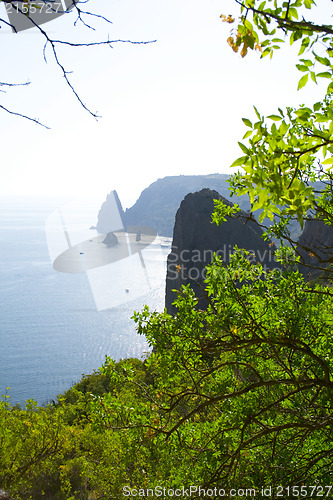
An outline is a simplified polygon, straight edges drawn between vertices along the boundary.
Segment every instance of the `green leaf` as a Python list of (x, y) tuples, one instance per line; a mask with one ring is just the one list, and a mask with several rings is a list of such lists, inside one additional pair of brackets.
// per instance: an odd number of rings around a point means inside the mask
[(294, 44), (293, 43), (301, 38), (302, 38), (302, 33), (299, 29), (298, 31), (293, 31), (290, 37), (290, 45)]
[(311, 74), (311, 78), (317, 85), (316, 76), (316, 75), (312, 70), (310, 74)]
[(243, 139), (246, 139), (252, 135), (252, 130), (249, 130), (244, 134)]
[(299, 81), (297, 90), (299, 90), (305, 86), (308, 80), (308, 76), (310, 75), (307, 74), (303, 76)]
[(332, 120), (329, 126), (329, 131), (330, 137), (333, 133), (333, 122)]
[(304, 52), (308, 46), (310, 42), (310, 38), (309, 37), (305, 37), (302, 41), (302, 44), (298, 55), (300, 55), (304, 53)]
[(234, 161), (230, 167), (230, 168), (244, 165), (246, 163), (248, 156), (245, 156), (241, 157)]
[(297, 115), (298, 116), (303, 116), (304, 114), (308, 114), (310, 116), (312, 112), (312, 110), (310, 108), (306, 107), (301, 107), (301, 108), (295, 111), (295, 112)]
[(278, 115), (269, 115), (268, 118), (274, 121), (278, 121), (282, 120), (282, 117)]
[(332, 78), (332, 73), (328, 72), (323, 72), (319, 73), (316, 75), (317, 77), (326, 78)]
[(289, 125), (284, 121), (283, 121), (279, 128), (279, 133), (283, 134), (284, 136), (287, 131), (289, 127)]
[(267, 48), (262, 52), (261, 56), (262, 58), (270, 54), (271, 54), (271, 49), (269, 48)]
[(249, 119), (245, 118), (242, 118), (243, 123), (247, 126), (251, 128), (252, 128), (252, 123)]
[(296, 213), (299, 224), (301, 228), (302, 229), (303, 229), (304, 223), (303, 215), (302, 212), (298, 212)]
[(326, 66), (330, 66), (331, 65), (329, 59), (324, 57), (321, 57), (315, 54), (313, 55), (315, 55), (315, 59), (322, 64)]
[(310, 67), (314, 65), (313, 61), (312, 61), (309, 59), (301, 59), (301, 61), (306, 67)]
[(238, 144), (239, 146), (246, 155), (249, 155), (249, 151), (247, 147), (240, 142), (238, 142)]
[[(298, 12), (296, 8), (292, 7), (289, 8), (289, 13), (290, 17), (297, 19), (298, 19)], [(297, 31), (296, 33), (298, 33)]]
[[(278, 136), (278, 133), (277, 128), (275, 124), (276, 123), (273, 123), (271, 129), (271, 133), (274, 138)], [(276, 146), (272, 144), (273, 148), (274, 147)]]
[(333, 157), (331, 157), (321, 162), (323, 165), (332, 164), (333, 162)]
[[(253, 30), (253, 26), (249, 20), (248, 19), (244, 19), (244, 25), (247, 29), (251, 31)], [(255, 3), (255, 1), (254, 0), (251, 0), (252, 5), (250, 6), (253, 7)]]
[(324, 123), (330, 120), (329, 119), (327, 116), (317, 113), (316, 114), (316, 121), (319, 123)]
[(252, 49), (254, 48), (254, 44), (255, 42), (253, 38), (251, 36), (247, 35), (244, 38), (244, 43), (245, 41), (246, 45)]
[(306, 72), (308, 71), (308, 67), (304, 65), (298, 64), (296, 66), (298, 70), (302, 72)]
[(259, 222), (262, 223), (264, 219), (266, 214), (265, 211), (262, 211), (259, 216)]
[(256, 107), (254, 106), (253, 105), (256, 114), (259, 120), (261, 120), (261, 117)]

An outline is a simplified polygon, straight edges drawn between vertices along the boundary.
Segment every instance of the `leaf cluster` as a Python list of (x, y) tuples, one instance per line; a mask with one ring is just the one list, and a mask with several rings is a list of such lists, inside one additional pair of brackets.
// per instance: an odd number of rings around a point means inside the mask
[[(231, 193), (236, 195), (249, 194), (252, 212), (260, 211), (259, 222), (264, 228), (266, 237), (275, 237), (298, 252), (300, 248), (297, 242), (290, 237), (289, 225), (297, 223), (302, 231), (306, 221), (312, 218), (321, 220), (328, 225), (332, 225), (332, 198), (333, 128), (332, 94), (333, 88), (333, 29), (331, 25), (314, 23), (309, 17), (312, 13), (316, 14), (316, 3), (312, 0), (279, 1), (235, 0), (240, 7), (240, 16), (236, 33), (240, 33), (245, 29), (250, 29), (253, 37), (261, 48), (261, 57), (270, 56), (284, 44), (298, 45), (298, 56), (296, 62), (296, 67), (302, 75), (298, 84), (299, 91), (311, 80), (316, 84), (320, 78), (327, 81), (326, 91), (311, 105), (300, 105), (277, 110), (265, 117), (254, 107), (255, 119), (243, 118), (243, 122), (247, 129), (242, 142), (238, 143), (243, 155), (235, 160), (231, 166), (241, 168), (230, 180)], [(217, 207), (219, 215), (216, 220), (222, 221), (221, 207)], [(330, 251), (322, 241), (322, 253)], [(267, 219), (273, 221), (267, 226)], [(311, 253), (311, 249), (304, 250)]]

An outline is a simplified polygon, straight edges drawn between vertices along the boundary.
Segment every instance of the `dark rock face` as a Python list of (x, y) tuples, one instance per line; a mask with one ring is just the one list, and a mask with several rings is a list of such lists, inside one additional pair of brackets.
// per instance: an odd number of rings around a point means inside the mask
[(233, 205), (216, 192), (208, 189), (204, 189), (199, 192), (188, 194), (182, 202), (176, 215), (176, 220), (174, 228), (172, 250), (168, 257), (166, 285), (166, 308), (169, 313), (174, 314), (176, 310), (172, 303), (176, 299), (176, 294), (173, 289), (179, 290), (182, 285), (190, 284), (199, 299), (198, 308), (203, 309), (207, 307), (208, 303), (200, 286), (205, 278), (205, 266), (211, 262), (214, 252), (221, 256), (225, 262), (229, 262), (229, 256), (233, 251), (235, 245), (250, 251), (255, 254), (250, 261), (261, 262), (265, 270), (272, 269), (279, 266), (274, 257), (275, 247), (261, 238), (262, 231), (256, 223), (248, 220), (246, 212), (241, 212), (237, 219), (229, 219), (219, 226), (211, 222), (211, 216), (214, 209), (213, 199), (222, 199), (225, 204)]
[(302, 273), (310, 278), (310, 279), (318, 277), (323, 271), (319, 267), (324, 268), (333, 262), (333, 226), (326, 225), (323, 221), (317, 219), (314, 219), (306, 221), (303, 231), (298, 241), (297, 250), (301, 257), (301, 264), (300, 269)]

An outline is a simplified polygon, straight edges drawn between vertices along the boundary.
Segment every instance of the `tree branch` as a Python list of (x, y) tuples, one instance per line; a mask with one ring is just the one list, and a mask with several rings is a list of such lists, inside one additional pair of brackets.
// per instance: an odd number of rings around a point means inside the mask
[[(36, 28), (44, 38), (45, 42), (43, 50), (43, 56), (46, 63), (46, 49), (49, 44), (56, 64), (60, 69), (65, 80), (68, 86), (81, 106), (92, 116), (96, 119), (100, 118), (97, 112), (93, 112), (83, 101), (75, 87), (71, 82), (68, 76), (71, 72), (66, 69), (59, 58), (57, 51), (57, 46), (63, 45), (71, 47), (89, 47), (104, 46), (106, 45), (112, 48), (112, 44), (121, 43), (127, 43), (135, 45), (149, 44), (156, 42), (156, 40), (146, 41), (137, 41), (117, 39), (113, 40), (108, 39), (94, 42), (89, 42), (75, 43), (67, 40), (53, 39), (49, 35), (32, 17), (28, 17), (32, 26)], [(94, 28), (90, 26), (82, 20), (82, 15), (89, 15), (101, 19), (106, 22), (112, 24), (110, 20), (101, 15), (81, 10), (78, 6), (78, 1), (72, 0), (78, 16), (74, 23), (74, 27), (78, 21), (81, 21), (86, 27), (94, 30)], [(6, 107), (0, 106), (4, 110), (12, 114), (26, 118), (40, 125), (45, 126), (35, 119), (30, 118), (23, 114), (9, 111)], [(27, 18), (26, 14), (17, 6), (15, 11)], [(14, 26), (0, 18), (0, 21), (12, 27), (15, 32), (17, 32)], [(2, 0), (6, 3), (12, 4), (12, 0)], [(3, 84), (10, 86), (14, 86), (17, 84)]]
[(12, 115), (18, 116), (22, 118), (26, 119), (35, 123), (47, 129), (49, 129), (51, 128), (42, 123), (38, 120), (34, 118), (28, 116), (18, 112), (15, 112), (7, 108), (2, 105), (0, 105), (0, 109), (2, 109), (8, 113)]

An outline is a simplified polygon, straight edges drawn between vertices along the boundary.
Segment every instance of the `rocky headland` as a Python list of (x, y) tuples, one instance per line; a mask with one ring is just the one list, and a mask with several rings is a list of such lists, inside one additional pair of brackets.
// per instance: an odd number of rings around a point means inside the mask
[[(216, 191), (226, 198), (230, 200), (230, 196), (228, 180), (231, 176), (224, 174), (213, 174), (209, 175), (191, 175), (170, 176), (159, 179), (143, 190), (135, 204), (124, 212), (117, 194), (115, 191), (111, 192), (102, 206), (98, 216), (97, 230), (101, 233), (106, 233), (116, 228), (110, 226), (110, 218), (115, 206), (113, 197), (115, 196), (124, 226), (144, 226), (153, 228), (160, 236), (172, 237), (175, 220), (175, 216), (181, 202), (188, 193), (199, 191), (204, 188), (208, 188)], [(237, 198), (237, 202), (243, 210), (247, 210), (250, 206), (249, 201), (247, 196), (242, 196)]]

